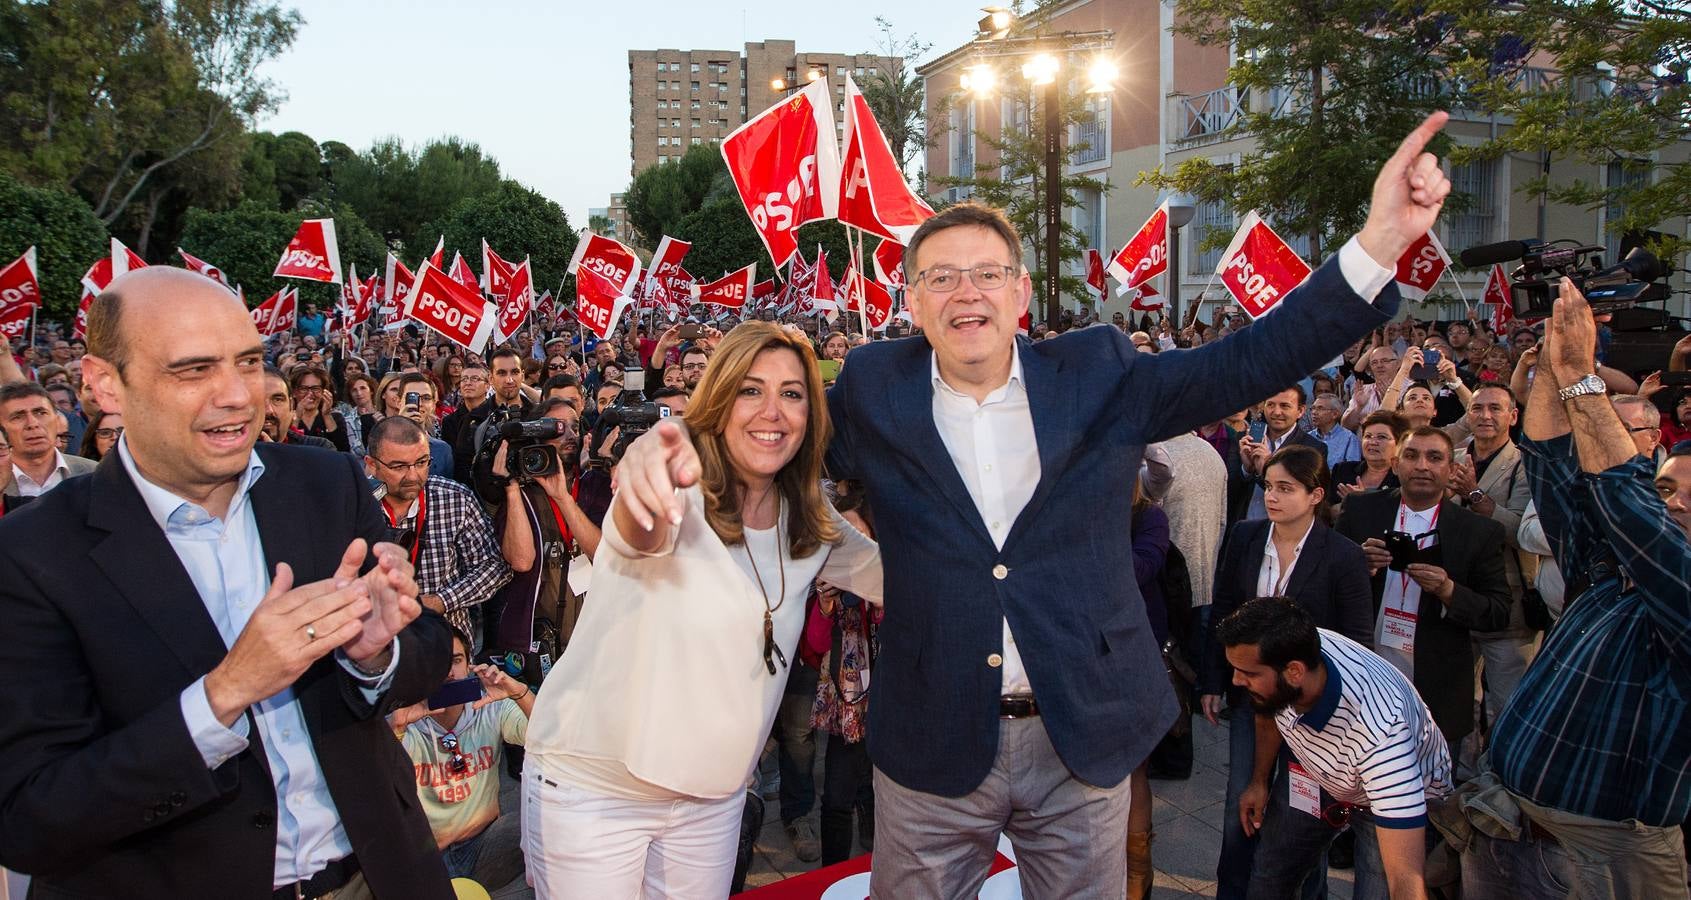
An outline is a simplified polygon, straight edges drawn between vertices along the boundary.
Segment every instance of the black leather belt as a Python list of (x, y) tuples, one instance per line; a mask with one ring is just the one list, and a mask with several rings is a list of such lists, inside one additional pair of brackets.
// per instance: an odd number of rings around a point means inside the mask
[(1037, 701), (1031, 694), (1001, 695), (999, 710), (1000, 718), (1009, 719), (1015, 719), (1039, 716), (1040, 712)]
[(361, 870), (355, 855), (349, 855), (341, 859), (330, 862), (327, 867), (308, 879), (278, 888), (273, 893), (273, 900), (311, 900), (342, 888)]

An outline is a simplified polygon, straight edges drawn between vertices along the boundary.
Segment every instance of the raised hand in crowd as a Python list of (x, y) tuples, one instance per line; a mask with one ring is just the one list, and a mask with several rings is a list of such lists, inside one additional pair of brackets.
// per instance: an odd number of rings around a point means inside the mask
[(521, 700), (532, 697), (532, 691), (527, 685), (511, 677), (500, 667), (487, 664), (478, 664), (471, 667), (473, 673), (481, 682), (483, 696), (471, 704), (471, 709), (479, 709), (503, 699)]
[[(420, 599), (413, 566), (404, 550), (396, 544), (383, 542), (370, 547), (368, 552), (376, 557), (377, 564), (361, 578), (366, 587), (371, 607), (362, 619), (360, 633), (340, 647), (348, 658), (371, 669), (385, 665), (393, 638), (421, 614)], [(349, 556), (356, 552), (360, 554), (360, 566), (364, 560), (365, 549), (363, 539), (355, 539), (348, 551)]]
[(1659, 370), (1647, 376), (1640, 384), (1638, 393), (1643, 396), (1647, 397), (1652, 396), (1662, 390), (1664, 386), (1662, 383), (1662, 374)]
[(1239, 439), (1239, 453), (1244, 470), (1249, 474), (1261, 474), (1263, 466), (1270, 455), (1268, 445), (1265, 441), (1258, 440), (1247, 434)]

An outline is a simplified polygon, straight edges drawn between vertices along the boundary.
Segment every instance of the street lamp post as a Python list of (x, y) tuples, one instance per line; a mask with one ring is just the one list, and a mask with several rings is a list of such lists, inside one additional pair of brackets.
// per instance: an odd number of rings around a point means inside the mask
[(1176, 334), (1180, 327), (1180, 278), (1182, 274), (1180, 263), (1180, 230), (1191, 221), (1195, 213), (1194, 199), (1182, 192), (1168, 196), (1169, 258), (1167, 263), (1169, 300), (1169, 307)]
[[(1034, 87), (1044, 87), (1039, 95), (1043, 113), (1043, 255), (1045, 268), (1044, 319), (1048, 328), (1056, 329), (1060, 310), (1060, 270), (1063, 158), (1061, 142), (1063, 126), (1057, 77), (1062, 65), (1057, 54), (1083, 50), (1108, 50), (1113, 42), (1113, 31), (1011, 37), (1013, 16), (1003, 7), (985, 7), (986, 17), (979, 23), (977, 41), (981, 58), (1012, 57), (1027, 59), (1022, 66), (1023, 75)], [(962, 78), (963, 89), (982, 95), (990, 93), (996, 80), (991, 66), (983, 62), (970, 68)], [(1114, 65), (1101, 57), (1089, 67), (1090, 93), (1107, 93), (1115, 76)], [(1038, 173), (1034, 174), (1034, 194), (1038, 203)]]

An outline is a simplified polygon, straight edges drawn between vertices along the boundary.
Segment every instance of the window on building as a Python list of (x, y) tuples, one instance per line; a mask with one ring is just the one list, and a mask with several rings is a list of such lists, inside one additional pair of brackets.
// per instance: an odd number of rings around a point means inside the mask
[(854, 75), (857, 77), (863, 77), (865, 73), (864, 67), (859, 66), (854, 68)]
[[(1650, 161), (1645, 159), (1613, 161), (1607, 164), (1605, 185), (1609, 188), (1640, 188), (1650, 184)], [(1623, 217), (1626, 210), (1624, 202), (1618, 199), (1609, 199), (1604, 212), (1606, 254), (1603, 261), (1610, 264), (1620, 261), (1620, 249), (1625, 233), (1610, 230), (1609, 224)]]
[(700, 70), (700, 65), (697, 63), (690, 63), (690, 73), (698, 73)]
[(679, 81), (671, 81), (669, 84), (670, 90), (673, 92), (679, 92), (681, 88), (681, 85)]
[(655, 89), (659, 92), (665, 91), (666, 86), (666, 82), (662, 81), (658, 81)]
[(1110, 111), (1108, 95), (1087, 95), (1084, 117), (1073, 129), (1072, 138), (1076, 144), (1085, 143), (1085, 147), (1076, 153), (1075, 162), (1079, 164), (1093, 163), (1108, 159), (1110, 154), (1109, 139), (1109, 126)]
[(691, 110), (700, 110), (700, 102), (697, 100), (693, 100), (691, 103)]
[[(1101, 191), (1086, 189), (1077, 192), (1078, 207), (1073, 210), (1072, 223), (1081, 233), (1087, 247), (1099, 249), (1102, 253), (1108, 254), (1112, 251), (1104, 245), (1105, 233), (1104, 213), (1105, 209), (1105, 198)], [(1080, 260), (1081, 274), (1084, 274), (1085, 259)]]
[(690, 139), (692, 145), (698, 145), (701, 141), (701, 137), (694, 137)]
[(1186, 271), (1189, 276), (1204, 276), (1213, 272), (1225, 251), (1225, 245), (1201, 252), (1197, 249), (1213, 231), (1230, 234), (1236, 227), (1235, 218), (1230, 204), (1225, 201), (1201, 202), (1197, 205), (1186, 236), (1191, 248), (1188, 254), (1189, 264)]
[(967, 100), (951, 111), (953, 141), (951, 150), (950, 175), (960, 178), (974, 178), (975, 101)]
[(692, 81), (690, 84), (690, 90), (695, 93), (699, 91), (700, 87), (700, 82), (696, 81)]
[(700, 126), (700, 120), (695, 118), (691, 120), (691, 128), (696, 131)]
[(670, 119), (670, 125), (672, 129), (679, 129), (681, 126), (679, 119)]
[(1450, 174), (1452, 192), (1465, 195), (1469, 201), (1467, 208), (1457, 214), (1445, 217), (1447, 234), (1446, 246), (1454, 253), (1495, 240), (1498, 214), (1497, 167), (1495, 160), (1477, 160), (1468, 164), (1453, 167)]
[(870, 67), (868, 70), (868, 75), (872, 77), (878, 75), (878, 71), (876, 67)]

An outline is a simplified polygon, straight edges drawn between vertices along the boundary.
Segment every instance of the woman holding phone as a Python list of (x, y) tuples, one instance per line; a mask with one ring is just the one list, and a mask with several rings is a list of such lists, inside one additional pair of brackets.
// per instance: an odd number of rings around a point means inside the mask
[(808, 340), (770, 323), (744, 323), (723, 339), (689, 403), (684, 428), (672, 420), (656, 426), (664, 443), (692, 442), (699, 459), (696, 483), (679, 491), (683, 512), (667, 520), (647, 515), (656, 498), (616, 496), (595, 563), (592, 591), (570, 645), (539, 695), (527, 739), (523, 843), (531, 882), (538, 897), (726, 897), (733, 876), (745, 791), (774, 718), (805, 619), (806, 595), (816, 577), (875, 604), (881, 602), (881, 569), (876, 544), (843, 521), (823, 497), (820, 481), (824, 448), (830, 431), (816, 360)]

